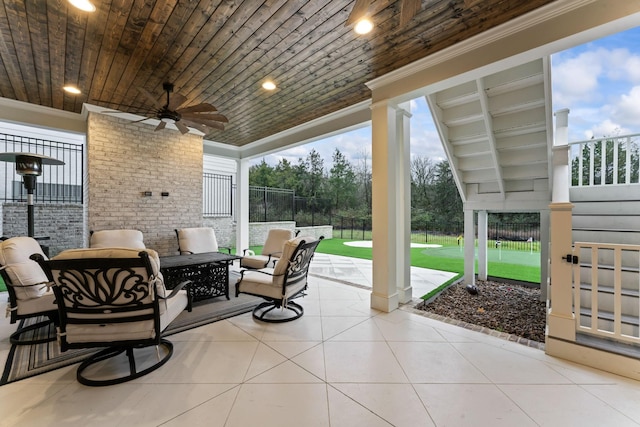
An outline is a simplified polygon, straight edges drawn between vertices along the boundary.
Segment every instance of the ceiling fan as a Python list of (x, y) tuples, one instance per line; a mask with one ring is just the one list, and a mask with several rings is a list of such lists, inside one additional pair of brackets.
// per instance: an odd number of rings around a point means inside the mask
[(164, 83), (163, 88), (166, 93), (166, 104), (160, 101), (144, 88), (139, 87), (138, 91), (154, 105), (154, 109), (148, 112), (151, 115), (136, 122), (142, 122), (151, 119), (156, 119), (160, 121), (155, 129), (156, 131), (164, 129), (168, 123), (175, 125), (182, 134), (188, 133), (190, 128), (196, 129), (206, 135), (216, 130), (224, 130), (224, 123), (228, 123), (228, 119), (224, 115), (217, 113), (217, 109), (212, 105), (208, 103), (202, 103), (190, 106), (178, 108), (187, 101), (186, 97), (177, 93), (171, 95), (175, 86), (171, 83)]

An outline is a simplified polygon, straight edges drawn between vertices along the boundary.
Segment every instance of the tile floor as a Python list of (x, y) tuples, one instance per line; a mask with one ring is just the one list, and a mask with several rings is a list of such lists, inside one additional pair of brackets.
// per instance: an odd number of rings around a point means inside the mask
[[(312, 276), (308, 296), (301, 300), (306, 315), (288, 324), (258, 324), (247, 314), (171, 336), (175, 346), (173, 358), (158, 370), (138, 380), (112, 387), (92, 388), (77, 384), (73, 366), (0, 387), (0, 426), (47, 426), (55, 424), (67, 426), (297, 426), (369, 427), (388, 426), (636, 426), (640, 424), (640, 383), (621, 377), (546, 356), (542, 351), (423, 317), (404, 309), (385, 314), (369, 308), (370, 290)], [(0, 361), (4, 363), (9, 347), (7, 336), (16, 328), (6, 320), (0, 323)]]

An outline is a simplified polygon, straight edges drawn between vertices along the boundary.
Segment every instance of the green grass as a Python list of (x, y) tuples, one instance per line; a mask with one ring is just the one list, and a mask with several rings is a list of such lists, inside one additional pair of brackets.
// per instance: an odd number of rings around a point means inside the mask
[(1, 276), (0, 277), (0, 292), (3, 292), (7, 290), (6, 287), (6, 286)]
[[(540, 253), (535, 251), (490, 248), (488, 250), (488, 272), (489, 276), (539, 283), (540, 277)], [(464, 274), (463, 246), (453, 246), (443, 246), (439, 248), (411, 248), (411, 265), (414, 266)], [(372, 248), (347, 247), (344, 243), (351, 240), (334, 238), (322, 241), (317, 250), (322, 253), (372, 260)]]

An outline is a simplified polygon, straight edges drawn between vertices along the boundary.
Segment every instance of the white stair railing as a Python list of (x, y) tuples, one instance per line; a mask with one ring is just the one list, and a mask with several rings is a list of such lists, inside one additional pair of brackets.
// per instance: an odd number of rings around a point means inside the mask
[(640, 246), (634, 245), (576, 242), (574, 246), (574, 270), (573, 274), (574, 308), (576, 323), (576, 332), (592, 335), (630, 344), (640, 344), (640, 275), (639, 271), (640, 261)]
[(640, 184), (640, 134), (610, 137), (569, 143), (570, 149), (571, 185), (575, 187), (626, 184)]

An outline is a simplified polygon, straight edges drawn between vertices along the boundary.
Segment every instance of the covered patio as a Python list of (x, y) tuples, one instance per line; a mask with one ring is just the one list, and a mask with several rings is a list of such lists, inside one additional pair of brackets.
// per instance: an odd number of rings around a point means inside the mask
[[(345, 284), (343, 274), (333, 280), (326, 255), (315, 264), (308, 296), (298, 301), (305, 307), (305, 316), (288, 324), (267, 324), (255, 322), (249, 313), (170, 336), (176, 350), (170, 362), (158, 371), (132, 382), (110, 387), (88, 388), (76, 382), (74, 365), (0, 387), (0, 406), (4, 410), (1, 425), (48, 425), (55, 422), (71, 426), (139, 425), (144, 426), (245, 426), (258, 424), (268, 426), (478, 426), (549, 425), (565, 426), (638, 425), (638, 382), (546, 355), (542, 351), (506, 339), (425, 317), (423, 312), (411, 309), (409, 304), (388, 314), (371, 308), (366, 280), (356, 286)], [(0, 325), (1, 361), (7, 356), (7, 337), (16, 328), (5, 319)], [(336, 270), (345, 271), (352, 268), (371, 278), (371, 263), (360, 262), (349, 268), (342, 259), (334, 260)], [(413, 273), (422, 281), (447, 279), (427, 271)]]

